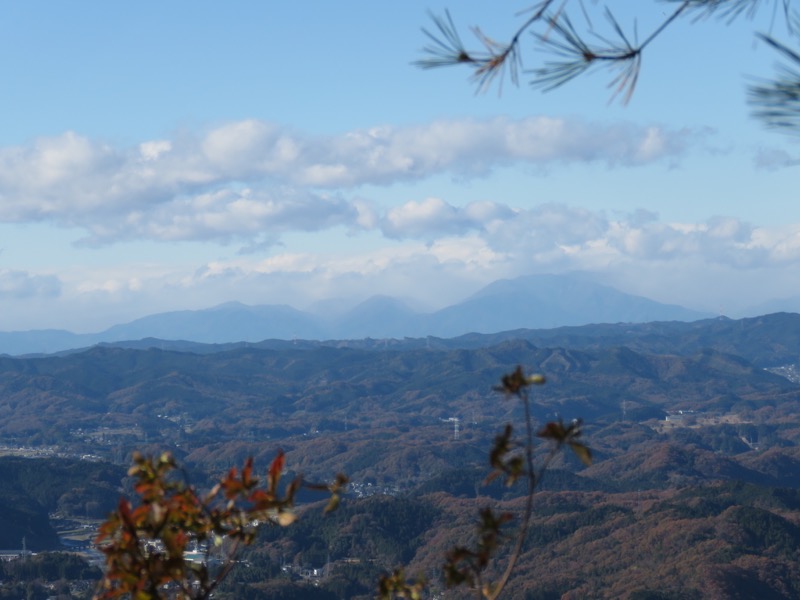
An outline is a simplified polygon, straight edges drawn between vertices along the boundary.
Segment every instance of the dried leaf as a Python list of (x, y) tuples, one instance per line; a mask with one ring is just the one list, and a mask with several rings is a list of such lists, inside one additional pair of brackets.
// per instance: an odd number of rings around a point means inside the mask
[(278, 483), (285, 464), (285, 455), (282, 449), (281, 449), (271, 464), (269, 470), (269, 490), (273, 493), (277, 488)]
[(281, 526), (288, 526), (295, 522), (298, 518), (296, 514), (290, 511), (284, 511), (277, 512), (275, 519), (277, 523)]
[(340, 496), (337, 494), (333, 494), (329, 500), (324, 510), (325, 514), (331, 512), (337, 509), (340, 503)]
[(564, 442), (568, 434), (562, 422), (549, 422), (538, 432), (537, 436), (541, 438), (551, 439), (559, 443)]
[(575, 454), (581, 461), (584, 465), (589, 466), (592, 464), (592, 456), (591, 451), (588, 447), (581, 443), (576, 441), (572, 441), (568, 443), (570, 447)]

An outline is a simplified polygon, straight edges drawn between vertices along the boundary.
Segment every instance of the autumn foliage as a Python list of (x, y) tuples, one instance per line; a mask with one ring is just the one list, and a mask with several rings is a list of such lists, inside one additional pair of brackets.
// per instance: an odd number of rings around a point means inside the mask
[[(520, 439), (515, 437), (513, 424), (507, 424), (502, 434), (496, 436), (494, 445), (489, 455), (489, 460), (492, 470), (486, 478), (487, 482), (504, 475), (507, 487), (523, 478), (527, 483), (526, 501), (522, 516), (517, 519), (517, 532), (511, 536), (506, 530), (508, 525), (516, 520), (511, 512), (497, 512), (488, 507), (480, 510), (475, 543), (471, 545), (460, 545), (448, 550), (443, 568), (443, 576), (447, 588), (464, 586), (475, 591), (478, 598), (494, 600), (502, 594), (521, 554), (528, 535), (529, 524), (533, 513), (533, 499), (537, 486), (554, 456), (565, 446), (569, 447), (584, 464), (590, 464), (592, 458), (590, 449), (578, 440), (581, 435), (580, 420), (565, 425), (561, 420), (547, 423), (535, 436), (550, 442), (550, 451), (538, 469), (534, 463), (534, 443), (533, 424), (528, 390), (532, 386), (545, 384), (545, 377), (539, 374), (527, 375), (519, 365), (515, 371), (504, 376), (496, 391), (521, 402), (524, 410), (524, 434)], [(426, 582), (420, 578), (412, 582), (406, 581), (404, 571), (399, 569), (379, 581), (379, 591), (381, 599), (404, 598), (418, 599), (423, 597)], [(513, 540), (513, 546), (502, 573), (493, 582), (491, 569), (505, 543)]]
[[(165, 453), (158, 457), (146, 457), (138, 453), (128, 474), (134, 478), (138, 505), (122, 497), (117, 509), (100, 528), (97, 541), (106, 557), (106, 573), (95, 599), (132, 598), (139, 600), (153, 600), (161, 598), (207, 599), (235, 565), (239, 549), (253, 543), (259, 524), (286, 526), (295, 521), (294, 504), (295, 494), (301, 487), (326, 490), (331, 496), (325, 510), (333, 510), (339, 502), (339, 493), (348, 480), (340, 474), (332, 485), (313, 485), (296, 476), (282, 491), (280, 482), (285, 460), (283, 452), (279, 452), (268, 469), (264, 486), (255, 475), (251, 457), (240, 470), (233, 468), (209, 492), (202, 494), (186, 481), (171, 454)], [(193, 556), (186, 554), (192, 547), (196, 550)]]
[[(324, 511), (336, 509), (347, 478), (339, 474), (332, 485), (311, 485), (298, 476), (281, 489), (280, 483), (286, 460), (282, 450), (271, 462), (263, 486), (254, 474), (253, 459), (249, 457), (240, 471), (234, 468), (206, 494), (200, 494), (182, 475), (171, 453), (149, 458), (137, 453), (129, 473), (135, 480), (136, 506), (124, 497), (111, 517), (101, 526), (97, 540), (106, 556), (106, 572), (95, 600), (109, 600), (123, 597), (137, 600), (176, 599), (207, 599), (236, 564), (238, 551), (254, 542), (259, 524), (287, 526), (295, 522), (295, 493), (302, 487), (327, 491), (331, 496)], [(465, 586), (483, 598), (493, 600), (501, 595), (522, 552), (533, 511), (533, 495), (551, 459), (566, 445), (587, 465), (592, 461), (589, 449), (577, 439), (581, 436), (580, 422), (549, 422), (535, 435), (528, 392), (531, 386), (545, 384), (544, 376), (525, 374), (521, 367), (504, 377), (497, 391), (521, 402), (524, 410), (524, 433), (518, 437), (510, 423), (497, 437), (488, 458), (492, 470), (486, 481), (501, 477), (509, 487), (521, 480), (527, 482), (525, 508), (520, 516), (487, 508), (481, 509), (475, 544), (458, 545), (444, 555), (443, 580), (448, 587)], [(422, 598), (428, 583), (422, 578), (409, 582), (400, 568), (379, 580), (379, 595), (383, 598)], [(538, 469), (534, 462), (534, 437), (544, 439), (551, 448)], [(498, 576), (493, 569), (509, 540), (512, 544), (503, 571)], [(506, 529), (514, 522), (517, 531), (511, 536)]]

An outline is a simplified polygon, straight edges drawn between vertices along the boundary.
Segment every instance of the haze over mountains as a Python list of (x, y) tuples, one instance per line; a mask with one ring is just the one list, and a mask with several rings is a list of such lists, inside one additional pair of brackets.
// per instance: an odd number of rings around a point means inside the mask
[(305, 340), (423, 337), (453, 337), (469, 333), (491, 333), (521, 328), (536, 329), (597, 323), (668, 321), (691, 321), (711, 316), (675, 305), (669, 305), (621, 292), (613, 288), (569, 276), (541, 275), (494, 282), (463, 301), (436, 311), (425, 313), (414, 310), (400, 299), (377, 295), (343, 312), (324, 309), (317, 312), (303, 311), (284, 305), (250, 306), (233, 302), (203, 310), (170, 312), (151, 315), (92, 334), (77, 334), (62, 330), (38, 330), (19, 332), (0, 332), (0, 353), (12, 354), (49, 353), (104, 343), (152, 338), (210, 343), (255, 342), (267, 339)]

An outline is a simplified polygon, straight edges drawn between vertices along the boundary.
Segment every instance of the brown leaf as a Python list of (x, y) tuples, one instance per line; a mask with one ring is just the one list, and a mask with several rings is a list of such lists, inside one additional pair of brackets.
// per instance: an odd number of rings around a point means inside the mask
[(590, 449), (582, 443), (574, 441), (569, 442), (570, 447), (575, 454), (581, 461), (585, 466), (590, 466), (592, 462), (592, 454)]

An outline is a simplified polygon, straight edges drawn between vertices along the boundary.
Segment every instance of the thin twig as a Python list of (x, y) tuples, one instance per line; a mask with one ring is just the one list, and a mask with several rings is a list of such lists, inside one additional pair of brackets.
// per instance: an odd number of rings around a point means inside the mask
[[(527, 535), (530, 520), (533, 510), (533, 501), (536, 487), (538, 483), (534, 468), (533, 455), (533, 431), (528, 394), (526, 390), (519, 395), (523, 402), (526, 427), (526, 445), (525, 449), (527, 468), (528, 490), (525, 509), (515, 545), (503, 575), (487, 600), (496, 600), (505, 587), (521, 554)], [(555, 449), (552, 449), (550, 455), (541, 469), (546, 469), (547, 464), (555, 453)]]
[(691, 3), (690, 0), (685, 0), (660, 26), (656, 28), (646, 40), (639, 46), (638, 51), (641, 52), (648, 45), (659, 35), (689, 7)]

